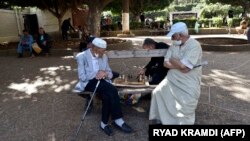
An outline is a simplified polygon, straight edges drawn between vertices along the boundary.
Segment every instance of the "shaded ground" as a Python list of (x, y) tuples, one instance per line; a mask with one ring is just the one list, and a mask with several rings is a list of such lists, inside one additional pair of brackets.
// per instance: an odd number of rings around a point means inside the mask
[[(56, 41), (53, 41), (52, 48), (59, 49), (70, 48), (74, 49), (78, 49), (78, 46), (80, 42), (77, 38), (77, 40), (64, 41), (60, 40)], [(18, 43), (19, 42), (9, 42), (11, 43), (4, 44), (0, 44), (0, 50), (15, 49), (17, 49)]]
[[(81, 41), (83, 41), (77, 38), (74, 38), (67, 41), (64, 41), (60, 39), (54, 40), (53, 39), (52, 45), (52, 49), (64, 49), (68, 48), (79, 51), (79, 47)], [(18, 42), (8, 42), (3, 43), (0, 43), (0, 50), (17, 49), (18, 45)], [(112, 44), (123, 43), (126, 41), (122, 39), (115, 39), (115, 40), (111, 38), (112, 39), (106, 39), (107, 43), (108, 44)]]
[[(83, 110), (84, 100), (70, 93), (71, 90), (75, 85), (77, 81), (76, 61), (71, 57), (64, 57), (54, 56), (46, 58), (42, 57), (17, 59), (14, 55), (6, 57), (0, 57), (0, 72), (0, 84), (0, 139), (6, 141), (60, 141), (69, 140), (79, 124)], [(204, 52), (203, 55), (204, 60), (208, 60), (209, 65), (203, 68), (203, 74), (201, 96), (197, 109), (196, 120), (196, 124), (249, 124), (250, 122), (250, 63), (250, 56), (249, 52)], [(150, 105), (150, 98), (142, 98), (138, 104), (132, 107), (121, 104), (124, 114), (125, 120), (134, 128), (135, 132), (131, 134), (124, 134), (114, 128), (115, 135), (111, 137), (107, 137), (99, 128), (101, 105), (100, 101), (95, 100), (95, 105), (91, 114), (86, 117), (78, 139), (84, 141), (100, 141), (98, 140), (109, 141), (123, 140), (132, 141), (143, 141), (147, 140), (148, 134), (148, 109)], [(133, 73), (137, 70), (139, 66), (143, 66), (150, 58), (137, 58), (135, 59), (111, 59), (110, 63), (113, 70), (124, 73)], [(140, 46), (143, 37), (134, 39), (135, 47)], [(157, 38), (159, 41), (164, 39)]]

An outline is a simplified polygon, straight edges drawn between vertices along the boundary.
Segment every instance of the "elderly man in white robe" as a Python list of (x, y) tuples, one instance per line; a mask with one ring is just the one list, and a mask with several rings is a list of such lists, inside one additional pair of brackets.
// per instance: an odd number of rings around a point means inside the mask
[(154, 90), (152, 93), (151, 105), (150, 107), (149, 120), (152, 120), (155, 124), (172, 125), (190, 125), (194, 124), (195, 120), (195, 112), (198, 102), (200, 94), (200, 89), (202, 70), (201, 64), (202, 54), (202, 49), (199, 42), (189, 36), (188, 31), (186, 24), (182, 22), (178, 22), (172, 26), (170, 31), (167, 36), (171, 37), (172, 43), (166, 55), (165, 54), (164, 66), (170, 69), (167, 75), (162, 81)]

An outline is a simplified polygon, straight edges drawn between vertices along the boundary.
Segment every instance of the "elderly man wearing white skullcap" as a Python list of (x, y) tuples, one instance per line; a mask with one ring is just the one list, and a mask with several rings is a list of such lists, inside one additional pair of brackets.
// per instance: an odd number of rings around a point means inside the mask
[(96, 92), (102, 101), (102, 119), (100, 124), (100, 128), (109, 136), (113, 134), (111, 126), (108, 123), (110, 115), (112, 119), (115, 126), (121, 130), (126, 133), (132, 133), (132, 128), (126, 124), (122, 117), (123, 117), (120, 105), (120, 100), (117, 89), (111, 83), (111, 79), (113, 75), (108, 63), (108, 57), (104, 54), (107, 46), (107, 42), (100, 38), (96, 38), (92, 41), (93, 47), (83, 52), (78, 54), (76, 57), (78, 65), (78, 73), (79, 81), (75, 87), (75, 91), (79, 92), (86, 91), (94, 92), (98, 81), (100, 81), (99, 85), (96, 90)]
[(150, 109), (149, 120), (151, 120), (156, 124), (170, 125), (172, 124), (177, 125), (190, 124), (194, 124), (195, 120), (195, 112), (200, 94), (200, 89), (202, 69), (199, 64), (201, 64), (202, 54), (202, 49), (199, 42), (189, 36), (188, 31), (186, 24), (182, 22), (179, 22), (172, 25), (171, 29), (167, 36), (171, 37), (172, 43), (165, 56), (164, 62), (164, 66), (169, 69), (168, 74), (154, 90), (152, 93), (152, 96)]

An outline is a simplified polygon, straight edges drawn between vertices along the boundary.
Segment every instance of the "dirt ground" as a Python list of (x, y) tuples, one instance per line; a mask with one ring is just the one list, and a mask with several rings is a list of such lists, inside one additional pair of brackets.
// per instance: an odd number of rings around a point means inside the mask
[[(66, 49), (64, 48), (78, 49), (78, 46), (80, 42), (79, 40), (69, 40), (69, 41), (55, 40), (57, 41), (53, 41), (52, 48), (53, 49)], [(15, 49), (17, 49), (18, 43), (19, 42), (10, 42), (7, 44), (0, 44), (0, 50)]]
[[(75, 61), (72, 56), (56, 56), (46, 57), (24, 58), (19, 59), (14, 56), (0, 57), (0, 84), (0, 140), (7, 141), (65, 141), (70, 139), (75, 132), (80, 120), (84, 108), (85, 100), (71, 93), (72, 88), (74, 87), (77, 81), (77, 66)], [(234, 125), (238, 124), (243, 125), (250, 123), (250, 58), (250, 52), (203, 52), (203, 59), (210, 63), (203, 68), (202, 85), (201, 94), (196, 112), (196, 120), (195, 124), (201, 125), (226, 124)], [(101, 102), (95, 99), (94, 108), (92, 112), (87, 116), (79, 135), (78, 140), (83, 141), (116, 141), (120, 140), (129, 141), (143, 141), (148, 140), (148, 111), (150, 104), (150, 97), (143, 97), (138, 104), (131, 106), (121, 104), (124, 115), (124, 119), (133, 127), (134, 131), (132, 134), (125, 134), (119, 131), (114, 128), (114, 136), (110, 137), (106, 136), (99, 128), (100, 117), (101, 113)], [(132, 59), (110, 59), (110, 65), (113, 70), (123, 73), (134, 73), (141, 66), (148, 62), (149, 58), (134, 58)], [(143, 38), (135, 38), (134, 45), (140, 46)], [(156, 40), (162, 40), (160, 37)]]

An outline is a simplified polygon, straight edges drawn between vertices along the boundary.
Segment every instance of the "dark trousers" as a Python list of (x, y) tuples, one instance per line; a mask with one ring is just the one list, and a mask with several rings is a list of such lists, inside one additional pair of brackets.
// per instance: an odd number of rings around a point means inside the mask
[(165, 78), (166, 74), (161, 74), (155, 73), (151, 75), (152, 78), (149, 82), (150, 85), (157, 85), (158, 84)]
[(18, 47), (17, 52), (21, 54), (23, 54), (24, 51), (27, 50), (31, 53), (32, 53), (32, 47), (31, 47), (28, 45), (18, 45)]
[(42, 44), (40, 44), (38, 45), (42, 48), (42, 52), (46, 54), (50, 53), (49, 52), (50, 47), (47, 45), (46, 46)]
[(168, 69), (160, 70), (156, 71), (158, 70), (151, 69), (147, 69), (145, 73), (146, 76), (151, 76), (151, 80), (149, 82), (150, 85), (156, 85), (160, 83), (165, 77), (167, 75)]
[(118, 72), (112, 71), (113, 75), (112, 80), (111, 78), (112, 81), (120, 76), (120, 74)]
[(62, 39), (64, 40), (68, 40), (68, 35), (67, 30), (62, 30)]
[[(111, 84), (102, 79), (96, 91), (96, 92), (101, 99), (102, 101), (102, 122), (106, 124), (108, 123), (109, 118), (110, 114), (113, 120), (123, 117), (120, 105), (120, 98), (119, 98), (117, 89)], [(86, 91), (90, 91), (92, 92), (94, 91), (98, 80), (97, 79), (93, 79), (91, 80), (90, 80), (85, 89)]]
[(84, 51), (88, 49), (87, 47), (87, 43), (85, 42), (80, 42), (79, 49), (80, 52)]

